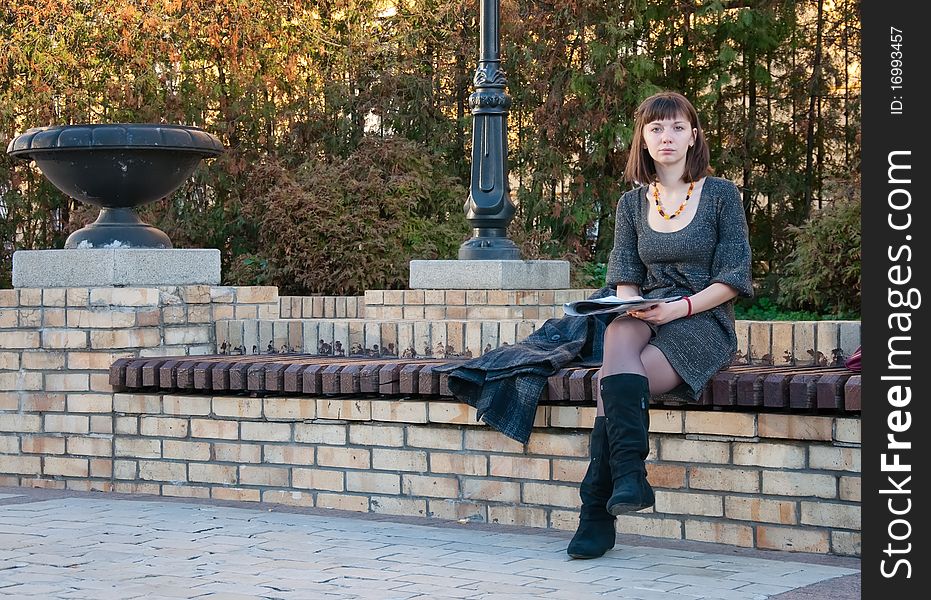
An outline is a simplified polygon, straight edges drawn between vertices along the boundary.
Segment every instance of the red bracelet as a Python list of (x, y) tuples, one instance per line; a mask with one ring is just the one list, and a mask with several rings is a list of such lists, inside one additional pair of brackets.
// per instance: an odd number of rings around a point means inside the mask
[(688, 295), (682, 297), (686, 300), (686, 301), (688, 305), (688, 311), (686, 317), (687, 317), (691, 316), (692, 312), (692, 304), (690, 299)]

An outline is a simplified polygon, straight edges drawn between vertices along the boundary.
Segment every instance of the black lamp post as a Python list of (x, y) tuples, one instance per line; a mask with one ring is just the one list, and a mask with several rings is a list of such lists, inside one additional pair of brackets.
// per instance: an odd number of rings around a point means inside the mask
[(459, 260), (520, 260), (519, 249), (507, 236), (507, 227), (515, 214), (515, 207), (510, 198), (507, 163), (507, 140), (506, 119), (511, 100), (504, 91), (507, 83), (504, 72), (500, 67), (500, 0), (481, 0), (480, 23), (480, 57), (473, 81), (475, 92), (468, 98), (473, 114), (472, 162), (471, 169), (470, 194), (465, 206), (466, 217), (473, 228), (473, 237), (463, 243), (459, 250)]

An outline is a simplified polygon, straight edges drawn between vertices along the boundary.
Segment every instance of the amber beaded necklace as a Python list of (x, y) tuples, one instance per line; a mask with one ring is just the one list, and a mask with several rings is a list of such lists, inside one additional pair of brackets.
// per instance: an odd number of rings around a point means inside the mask
[(666, 213), (661, 202), (658, 189), (658, 185), (654, 182), (654, 193), (653, 191), (654, 202), (658, 212), (664, 219), (669, 220), (674, 218), (682, 212), (686, 205), (694, 188), (694, 182), (690, 182), (685, 198), (674, 213), (670, 215)]

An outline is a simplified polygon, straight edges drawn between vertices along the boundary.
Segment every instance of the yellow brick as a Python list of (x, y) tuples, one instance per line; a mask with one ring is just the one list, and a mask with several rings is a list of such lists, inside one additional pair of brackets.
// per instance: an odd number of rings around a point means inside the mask
[(160, 495), (161, 491), (161, 486), (157, 484), (140, 483), (130, 482), (122, 482), (114, 484), (114, 492), (126, 494), (135, 494)]
[(392, 495), (400, 494), (401, 488), (401, 475), (393, 473), (353, 472), (351, 471), (346, 473), (345, 490), (353, 492), (361, 492)]
[(20, 437), (13, 435), (0, 435), (0, 454), (20, 454)]
[(262, 404), (261, 398), (240, 397), (214, 397), (212, 403), (213, 411), (215, 415), (225, 417), (250, 418), (261, 418)]
[(165, 327), (164, 332), (164, 343), (167, 345), (176, 345), (205, 344), (210, 343), (210, 328), (207, 326), (192, 326), (188, 327)]
[(754, 437), (756, 433), (756, 415), (745, 413), (688, 411), (685, 418), (685, 434), (705, 434), (744, 437)]
[(582, 479), (589, 465), (589, 461), (583, 460), (553, 459), (552, 464), (554, 481), (564, 481), (574, 483), (579, 483)]
[(766, 438), (774, 438), (804, 440), (830, 441), (832, 437), (832, 431), (833, 419), (829, 417), (822, 417), (807, 415), (791, 415), (769, 414), (759, 414), (759, 436)]
[(224, 462), (247, 463), (257, 463), (261, 462), (262, 447), (258, 445), (248, 444), (226, 443), (213, 443), (213, 448), (214, 460)]
[(464, 403), (452, 402), (430, 402), (428, 408), (428, 417), (430, 422), (439, 423), (471, 425), (476, 423), (476, 409)]
[(415, 496), (449, 498), (459, 498), (459, 483), (458, 479), (449, 477), (439, 477), (419, 475), (402, 474), (402, 487), (404, 495)]
[(304, 423), (298, 423), (294, 425), (294, 439), (298, 442), (329, 445), (345, 445), (347, 440), (347, 425), (340, 423), (316, 423), (312, 424)]
[(839, 482), (839, 486), (840, 492), (838, 497), (842, 500), (861, 502), (861, 481), (860, 477), (849, 477), (841, 476)]
[(0, 309), (0, 328), (5, 328), (14, 329), (20, 326), (19, 321), (19, 316), (20, 310), (12, 309)]
[(22, 353), (22, 369), (29, 369), (54, 370), (59, 370), (65, 368), (65, 354), (62, 352), (26, 351)]
[(67, 394), (67, 406), (69, 412), (86, 413), (110, 413), (113, 409), (113, 396), (108, 394)]
[(20, 367), (20, 354), (16, 352), (0, 352), (0, 370), (18, 370)]
[(723, 499), (721, 495), (708, 493), (694, 493), (656, 490), (656, 500), (655, 509), (657, 513), (664, 513), (711, 516), (723, 516)]
[(805, 468), (805, 448), (797, 445), (780, 444), (758, 442), (760, 443), (735, 443), (733, 447), (733, 463), (739, 465), (751, 465), (794, 469)]
[(183, 301), (188, 304), (207, 304), (211, 302), (211, 290), (209, 285), (187, 285), (179, 288), (180, 295)]
[(240, 483), (244, 485), (260, 485), (278, 487), (289, 487), (289, 469), (283, 467), (253, 466), (242, 465), (239, 470)]
[(0, 462), (0, 472), (5, 473), (13, 473), (25, 475), (39, 475), (41, 472), (41, 463), (42, 457), (36, 456), (4, 456), (1, 464)]
[(260, 490), (252, 489), (231, 488), (219, 487), (213, 487), (211, 490), (211, 498), (222, 500), (235, 501), (260, 502), (261, 494)]
[(153, 309), (151, 310), (144, 310), (135, 312), (135, 325), (139, 327), (156, 327), (161, 325), (161, 311), (157, 309)]
[(97, 477), (111, 479), (113, 474), (113, 462), (110, 458), (104, 459), (98, 458), (89, 460), (90, 466), (90, 477)]
[(5, 414), (0, 414), (0, 432), (16, 432), (20, 433), (39, 432), (42, 424), (42, 418), (37, 415)]
[(316, 418), (316, 403), (313, 399), (305, 398), (276, 398), (268, 397), (263, 400), (265, 418), (269, 420), (306, 420)]
[(465, 446), (466, 450), (481, 450), (493, 452), (507, 452), (523, 454), (524, 450), (524, 445), (498, 432), (487, 429), (467, 429), (465, 432)]
[(56, 475), (74, 477), (88, 477), (89, 465), (87, 459), (70, 458), (54, 457), (48, 456), (44, 458), (43, 474), (48, 475)]
[(186, 465), (183, 463), (143, 460), (139, 460), (139, 478), (143, 480), (154, 481), (186, 481)]
[(552, 406), (549, 412), (549, 424), (551, 427), (570, 428), (591, 428), (593, 424), (596, 413), (595, 407)]
[(210, 497), (210, 488), (206, 487), (185, 485), (163, 485), (161, 495), (173, 497), (196, 498), (205, 499)]
[(88, 332), (79, 330), (69, 329), (46, 329), (42, 331), (42, 347), (49, 349), (75, 349), (88, 347)]
[(159, 329), (154, 327), (146, 328), (103, 330), (90, 330), (90, 347), (96, 349), (137, 348), (160, 346), (161, 337)]
[(861, 453), (860, 448), (813, 446), (809, 448), (809, 467), (813, 469), (836, 470), (840, 470), (859, 473), (861, 470)]
[(19, 289), (0, 289), (0, 307), (15, 307), (19, 306)]
[(530, 439), (527, 445), (528, 454), (547, 455), (553, 455), (563, 457), (589, 457), (588, 436), (580, 434), (536, 432)]
[[(372, 449), (372, 468), (379, 470), (427, 472), (427, 453), (423, 451), (397, 450), (380, 448)], [(318, 460), (319, 458), (319, 451), (324, 449), (318, 449)]]
[(809, 473), (777, 471), (763, 471), (762, 478), (762, 490), (764, 494), (784, 496), (832, 498), (837, 498), (837, 478), (831, 475)]
[(114, 440), (115, 450), (115, 456), (124, 457), (149, 458), (161, 458), (161, 441), (156, 439), (145, 439), (117, 438)]
[(209, 291), (209, 297), (211, 302), (216, 303), (232, 303), (235, 299), (235, 288), (228, 286), (210, 286)]
[(372, 402), (367, 400), (348, 400), (326, 399), (317, 399), (317, 418), (324, 419), (363, 420), (367, 421), (372, 419)]
[(463, 475), (484, 476), (488, 475), (488, 458), (483, 455), (457, 454), (437, 452), (431, 452), (429, 456), (430, 471), (437, 473), (443, 473)]
[(522, 500), (524, 503), (541, 505), (558, 506), (572, 508), (578, 508), (581, 504), (578, 487), (552, 484), (538, 483), (523, 483)]
[(490, 476), (517, 479), (533, 479), (550, 480), (550, 463), (549, 459), (493, 455), (489, 457), (490, 463)]
[(247, 304), (278, 303), (278, 289), (274, 286), (243, 286), (235, 288), (236, 299), (236, 303)]
[(448, 450), (461, 450), (463, 443), (463, 431), (459, 428), (453, 428), (427, 427), (411, 425), (407, 427), (407, 445), (413, 447), (445, 449)]
[(317, 450), (317, 464), (321, 466), (350, 468), (359, 469), (366, 469), (371, 468), (372, 458), (370, 450), (358, 448), (328, 447), (319, 447)]
[(66, 315), (66, 322), (68, 327), (73, 328), (132, 328), (136, 323), (136, 314), (133, 312), (124, 312), (105, 309), (104, 310), (98, 309), (91, 310), (83, 309), (68, 309)]
[(208, 419), (191, 419), (190, 424), (191, 437), (196, 438), (223, 439), (238, 439), (239, 435), (239, 423), (235, 421), (224, 421)]
[(67, 353), (67, 365), (69, 369), (76, 370), (108, 370), (111, 364), (119, 358), (132, 356), (131, 353), (88, 352), (87, 352), (76, 351)]
[(760, 489), (760, 474), (759, 470), (728, 468), (722, 468), (698, 466), (690, 466), (689, 471), (689, 487), (695, 489), (716, 490), (749, 493), (757, 493)]
[(85, 288), (66, 288), (66, 306), (84, 306), (88, 305), (89, 299), (89, 289)]
[[(39, 392), (35, 393), (20, 392), (15, 396), (19, 396), (20, 405), (23, 412), (59, 412), (65, 410), (65, 395)], [(17, 410), (14, 404), (10, 410)], [(5, 395), (0, 394), (0, 399)]]
[(91, 306), (104, 306), (108, 305), (117, 306), (149, 306), (158, 305), (160, 296), (158, 288), (127, 288), (94, 288), (90, 289), (89, 299)]
[(685, 539), (705, 542), (709, 542), (749, 548), (754, 546), (753, 535), (753, 530), (752, 526), (727, 523), (692, 520), (685, 520)]
[(526, 507), (498, 506), (493, 505), (488, 507), (488, 518), (489, 522), (494, 523), (527, 527), (547, 528), (547, 518), (545, 509)]
[(428, 512), (428, 516), (445, 520), (464, 520), (470, 522), (487, 522), (487, 510), (484, 504), (448, 499), (427, 499)]
[(861, 423), (860, 419), (855, 419), (839, 418), (835, 420), (835, 426), (834, 439), (839, 442), (852, 443), (861, 443)]
[[(20, 331), (10, 331), (6, 332), (0, 331), (0, 348), (7, 349), (36, 348), (40, 348), (40, 334), (36, 331)], [(51, 346), (47, 344), (42, 344), (42, 347), (49, 348), (64, 346)]]
[(245, 422), (241, 423), (241, 438), (244, 440), (269, 441), (290, 441), (292, 438), (291, 423), (285, 423)]
[(161, 397), (156, 395), (120, 394), (115, 394), (113, 398), (114, 406), (114, 411), (119, 413), (142, 414), (157, 414), (161, 412)]
[(309, 465), (314, 464), (314, 451), (312, 447), (305, 446), (283, 445), (264, 445), (264, 462), (269, 463), (303, 465)]
[(66, 310), (62, 308), (44, 308), (42, 312), (42, 327), (47, 328), (64, 328), (66, 325)]
[(84, 433), (89, 433), (89, 421), (88, 416), (46, 414), (44, 417), (44, 431), (49, 432)]
[(831, 531), (831, 553), (843, 556), (861, 556), (862, 552), (861, 534), (858, 532), (836, 531)]
[(88, 374), (72, 373), (48, 373), (45, 377), (45, 389), (48, 391), (89, 391), (89, 378)]
[(210, 444), (206, 442), (193, 442), (181, 440), (163, 440), (163, 458), (178, 459), (193, 461), (206, 461), (211, 459), (211, 451)]
[(310, 507), (314, 506), (313, 494), (297, 491), (267, 490), (262, 490), (262, 502), (295, 506)]
[(113, 443), (111, 438), (79, 437), (70, 437), (67, 441), (67, 452), (72, 455), (108, 457), (112, 455)]
[(233, 465), (223, 465), (196, 463), (191, 463), (188, 467), (188, 474), (189, 480), (193, 482), (222, 484), (233, 485), (238, 483), (237, 467)]
[(94, 415), (90, 417), (90, 433), (113, 434), (113, 423), (112, 416), (108, 415)]
[(32, 454), (64, 454), (65, 450), (65, 438), (55, 437), (31, 436), (23, 436), (21, 442), (23, 453)]
[(177, 324), (182, 324), (187, 322), (186, 311), (186, 306), (182, 305), (178, 305), (174, 306), (166, 306), (161, 309), (162, 316), (162, 320), (166, 325)]
[(361, 512), (369, 512), (369, 498), (365, 496), (352, 496), (341, 494), (335, 494), (321, 493), (317, 495), (316, 507)]
[[(427, 403), (419, 401), (403, 401), (377, 400), (370, 402), (371, 420), (385, 422), (414, 423), (427, 423)], [(321, 414), (317, 416), (323, 418)]]
[(167, 415), (181, 415), (204, 416), (209, 415), (211, 410), (211, 398), (200, 396), (182, 396), (166, 395), (163, 399), (163, 412)]
[(648, 462), (646, 464), (648, 479), (652, 486), (657, 488), (676, 489), (680, 489), (685, 487), (686, 473), (686, 467), (679, 465)]
[(158, 437), (171, 437), (180, 438), (187, 437), (189, 431), (187, 419), (171, 418), (149, 417), (142, 417), (140, 425), (141, 434), (145, 436)]
[(404, 445), (404, 428), (399, 426), (377, 425), (351, 424), (349, 428), (349, 438), (351, 444), (371, 447), (374, 446), (380, 446), (399, 447)]
[(757, 539), (757, 547), (763, 549), (827, 554), (829, 550), (829, 536), (828, 531), (808, 529), (781, 527), (769, 525), (761, 525), (756, 527)]
[(20, 293), (19, 304), (25, 306), (41, 306), (42, 288), (26, 288), (24, 289), (20, 289)]
[(466, 499), (486, 500), (500, 502), (515, 503), (520, 502), (520, 484), (516, 482), (497, 481), (482, 479), (476, 479), (462, 478), (462, 497)]
[(841, 504), (837, 503), (802, 501), (800, 504), (801, 524), (823, 527), (857, 530), (861, 529), (861, 507), (857, 504)]
[(753, 521), (775, 523), (785, 525), (794, 525), (798, 523), (797, 508), (796, 502), (775, 500), (751, 497), (726, 496), (725, 501), (725, 514), (727, 518), (745, 521)]
[(371, 512), (378, 514), (384, 514), (421, 517), (426, 516), (427, 512), (427, 501), (422, 499), (391, 497), (381, 497), (371, 497)]
[(653, 443), (654, 447), (659, 440), (659, 457), (664, 461), (696, 463), (728, 464), (730, 445), (724, 442), (697, 440), (690, 440), (664, 436), (660, 438), (654, 438)]

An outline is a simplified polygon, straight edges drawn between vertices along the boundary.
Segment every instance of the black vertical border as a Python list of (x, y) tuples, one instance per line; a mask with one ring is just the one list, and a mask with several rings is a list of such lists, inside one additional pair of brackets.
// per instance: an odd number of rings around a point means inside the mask
[[(931, 451), (931, 419), (926, 396), (931, 372), (926, 356), (928, 308), (893, 307), (890, 290), (927, 292), (929, 226), (927, 181), (931, 122), (924, 82), (931, 69), (931, 31), (919, 13), (928, 11), (924, 2), (864, 0), (861, 5), (862, 47), (862, 298), (861, 325), (863, 349), (862, 410), (862, 599), (914, 599), (931, 597), (931, 568), (926, 510), (931, 509), (926, 496), (916, 490), (927, 486)], [(907, 431), (894, 433), (898, 441), (910, 441), (911, 450), (888, 450), (891, 417), (901, 427), (904, 414), (894, 415), (897, 410), (908, 413), (912, 421)], [(890, 183), (889, 163), (891, 152), (899, 152), (894, 161), (910, 165), (910, 183)], [(894, 28), (901, 31), (902, 89), (895, 89), (893, 54)], [(907, 370), (889, 368), (890, 339), (894, 336), (910, 336), (910, 342), (894, 341), (895, 348), (912, 351), (910, 355), (898, 355), (894, 362), (911, 365)], [(889, 402), (889, 389), (897, 384), (910, 387), (911, 402), (898, 408)], [(903, 188), (911, 194), (911, 205), (904, 209), (890, 208), (890, 191)], [(881, 461), (892, 462), (891, 453), (898, 453), (901, 462), (912, 466), (909, 473), (883, 471)], [(889, 320), (893, 313), (911, 312), (911, 331), (903, 332)], [(890, 276), (895, 265), (901, 265), (895, 276), (901, 277), (906, 266), (911, 268), (911, 280), (905, 284), (891, 284)], [(897, 231), (890, 223), (890, 216), (900, 225), (906, 222), (906, 213), (912, 218), (910, 227)], [(893, 487), (889, 476), (910, 493), (888, 494)], [(911, 502), (908, 513), (895, 516), (890, 510), (889, 499), (900, 512)], [(896, 191), (892, 199), (900, 205), (909, 196)], [(891, 375), (910, 375), (912, 379), (896, 382), (887, 378)], [(904, 179), (906, 170), (893, 171), (895, 178)], [(890, 534), (902, 537), (908, 532), (908, 539), (894, 540)]]

